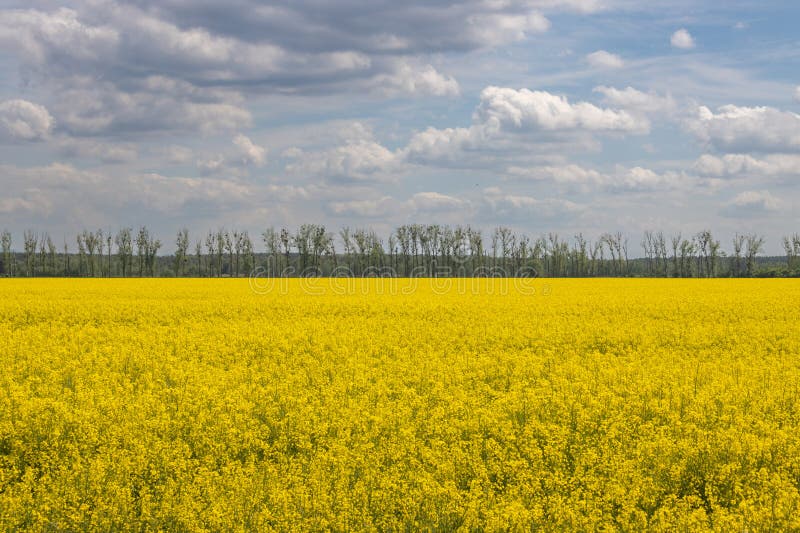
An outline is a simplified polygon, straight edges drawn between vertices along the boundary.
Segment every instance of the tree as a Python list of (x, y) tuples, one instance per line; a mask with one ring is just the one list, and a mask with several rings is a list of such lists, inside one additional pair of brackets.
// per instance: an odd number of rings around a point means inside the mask
[(659, 231), (655, 236), (655, 250), (656, 256), (660, 262), (661, 266), (661, 272), (664, 277), (667, 277), (668, 273), (668, 258), (667, 250), (666, 239), (663, 232)]
[(756, 256), (762, 251), (765, 240), (762, 236), (758, 236), (754, 234), (750, 234), (745, 237), (746, 247), (746, 273), (748, 277), (752, 277), (755, 273), (756, 269)]
[(197, 276), (202, 278), (202, 241), (198, 240), (195, 245), (195, 252), (197, 264)]
[(216, 234), (217, 269), (217, 273), (218, 277), (222, 275), (223, 267), (223, 260), (225, 249), (225, 234), (221, 228)]
[(138, 232), (135, 242), (137, 250), (138, 268), (138, 273), (139, 277), (143, 277), (146, 266), (149, 262), (149, 257), (148, 257), (150, 246), (149, 248), (150, 237), (146, 226), (141, 226)]
[(678, 256), (678, 251), (680, 247), (680, 243), (682, 242), (682, 237), (681, 233), (679, 233), (672, 237), (671, 242), (673, 254), (672, 258), (673, 266), (673, 277), (678, 277), (680, 274), (680, 268)]
[(148, 269), (150, 276), (157, 276), (157, 254), (162, 245), (161, 241), (152, 237), (148, 245)]
[(47, 233), (43, 233), (39, 240), (39, 269), (40, 275), (46, 275), (47, 273), (46, 265), (47, 253), (47, 245), (46, 241), (50, 239), (49, 235)]
[(51, 274), (55, 276), (57, 273), (57, 249), (54, 243), (49, 235), (47, 235), (46, 242), (47, 252), (49, 259), (49, 267)]
[(800, 255), (800, 234), (796, 233), (791, 236), (784, 236), (782, 242), (787, 258), (787, 265), (788, 269), (793, 270), (798, 267), (798, 258)]
[(215, 261), (216, 253), (216, 245), (217, 241), (216, 236), (211, 230), (207, 234), (205, 241), (206, 251), (208, 257), (207, 262), (207, 270), (209, 278), (214, 276)]
[(30, 230), (26, 230), (23, 235), (23, 240), (25, 259), (25, 268), (26, 276), (30, 277), (35, 275), (35, 269), (36, 251), (38, 239), (38, 235), (34, 232)]
[(240, 236), (240, 249), (242, 265), (242, 272), (249, 276), (253, 269), (255, 262), (255, 257), (253, 243), (247, 231), (244, 231)]
[(280, 241), (279, 234), (271, 227), (262, 232), (262, 238), (266, 248), (267, 258), (267, 271), (269, 276), (276, 276), (279, 272)]
[(641, 242), (641, 246), (645, 255), (647, 273), (652, 275), (654, 270), (653, 259), (656, 253), (655, 250), (655, 245), (653, 232), (648, 230), (649, 231), (645, 231)]
[[(127, 227), (119, 230), (114, 240), (117, 247), (117, 252), (118, 262), (120, 266), (120, 270), (122, 277), (128, 276), (132, 267), (133, 255), (132, 229)], [(140, 267), (140, 276), (141, 274), (141, 265)]]
[(228, 275), (231, 276), (233, 275), (233, 262), (234, 246), (233, 241), (229, 232), (225, 230), (221, 232), (222, 238), (222, 247), (227, 254), (229, 258), (228, 269)]
[(734, 237), (732, 242), (734, 251), (734, 262), (732, 266), (733, 276), (740, 276), (743, 270), (742, 267), (742, 255), (744, 247), (745, 241), (745, 236), (737, 233)]
[(88, 254), (87, 263), (87, 271), (89, 276), (94, 277), (95, 275), (95, 254), (98, 250), (98, 246), (102, 246), (102, 233), (97, 234), (84, 230), (82, 233), (82, 239), (85, 252)]
[(184, 228), (178, 231), (176, 239), (175, 266), (175, 272), (176, 276), (183, 276), (187, 261), (190, 242), (189, 237), (189, 232), (187, 228)]
[(65, 277), (71, 274), (70, 267), (69, 254), (68, 245), (65, 236), (63, 246), (63, 265), (64, 269), (63, 273)]
[(12, 276), (14, 273), (13, 265), (12, 242), (12, 235), (8, 230), (4, 230), (0, 236), (0, 246), (2, 247), (3, 269), (2, 273), (6, 276)]
[(83, 265), (85, 261), (86, 249), (84, 239), (84, 235), (81, 233), (76, 236), (76, 238), (78, 249), (78, 256), (79, 261), (78, 266), (78, 275), (81, 276), (83, 271)]
[(99, 276), (103, 276), (103, 262), (104, 240), (104, 235), (102, 230), (98, 230), (95, 234), (96, 243), (98, 259), (98, 265), (97, 272)]
[(112, 236), (110, 228), (106, 235), (107, 247), (107, 276), (112, 277)]
[(696, 248), (698, 252), (698, 272), (699, 276), (712, 277), (716, 276), (716, 268), (720, 245), (719, 241), (714, 240), (710, 230), (702, 230), (695, 237)]

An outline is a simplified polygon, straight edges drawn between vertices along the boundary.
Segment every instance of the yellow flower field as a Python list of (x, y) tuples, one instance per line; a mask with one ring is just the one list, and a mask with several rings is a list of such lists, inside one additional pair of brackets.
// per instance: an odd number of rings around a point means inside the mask
[(775, 531), (800, 529), (800, 282), (791, 280), (528, 280), (524, 286), (500, 280), (322, 280), (249, 283), (245, 280), (35, 280), (0, 280), (0, 530), (66, 531), (481, 530)]

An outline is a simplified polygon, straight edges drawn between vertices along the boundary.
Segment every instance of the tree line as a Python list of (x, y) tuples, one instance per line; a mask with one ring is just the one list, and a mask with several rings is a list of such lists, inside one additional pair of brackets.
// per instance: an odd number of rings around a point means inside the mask
[(800, 233), (782, 238), (785, 256), (780, 265), (761, 256), (766, 239), (756, 234), (736, 234), (727, 253), (708, 229), (692, 235), (666, 235), (660, 231), (645, 231), (639, 243), (645, 256), (630, 258), (630, 238), (621, 232), (605, 233), (593, 240), (579, 233), (567, 239), (554, 232), (532, 238), (501, 226), (487, 233), (469, 226), (407, 224), (399, 226), (385, 238), (370, 229), (344, 227), (335, 233), (318, 224), (304, 224), (294, 230), (268, 227), (255, 241), (246, 231), (220, 229), (208, 232), (192, 240), (186, 227), (176, 232), (174, 254), (158, 255), (164, 244), (146, 226), (108, 231), (83, 231), (77, 235), (72, 248), (66, 240), (59, 247), (47, 232), (25, 231), (22, 236), (22, 251), (15, 251), (11, 232), (0, 232), (0, 276), (153, 277), (160, 276), (241, 277), (257, 273), (271, 277), (320, 276), (398, 276), (402, 277), (477, 276), (616, 277), (636, 276), (663, 277), (749, 277), (761, 275), (800, 276)]

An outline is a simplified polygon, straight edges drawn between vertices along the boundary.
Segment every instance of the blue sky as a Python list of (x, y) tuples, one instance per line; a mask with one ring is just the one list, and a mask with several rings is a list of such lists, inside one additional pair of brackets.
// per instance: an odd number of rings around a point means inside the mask
[(293, 2), (148, 0), (0, 1), (0, 226), (18, 234), (29, 227), (71, 240), (79, 230), (148, 224), (168, 243), (182, 225), (198, 233), (224, 226), (258, 233), (268, 226), (295, 226), (305, 222), (371, 227), (384, 233), (405, 222), (465, 224), (486, 228), (505, 224), (533, 236), (550, 231), (594, 237), (605, 231), (624, 231), (634, 243), (649, 228), (688, 235), (710, 227), (727, 247), (734, 232), (756, 232), (767, 236), (767, 252), (780, 253), (780, 237), (799, 231), (800, 125), (800, 6), (794, 2), (718, 2), (601, 0), (343, 1), (300, 0)]

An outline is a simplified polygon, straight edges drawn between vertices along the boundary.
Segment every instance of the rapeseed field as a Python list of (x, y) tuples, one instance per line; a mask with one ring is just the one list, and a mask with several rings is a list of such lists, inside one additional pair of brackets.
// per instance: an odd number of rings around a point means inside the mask
[(258, 280), (0, 280), (0, 531), (165, 531), (454, 530), (787, 531), (800, 529), (800, 282), (788, 280), (526, 280), (524, 286), (506, 280)]

